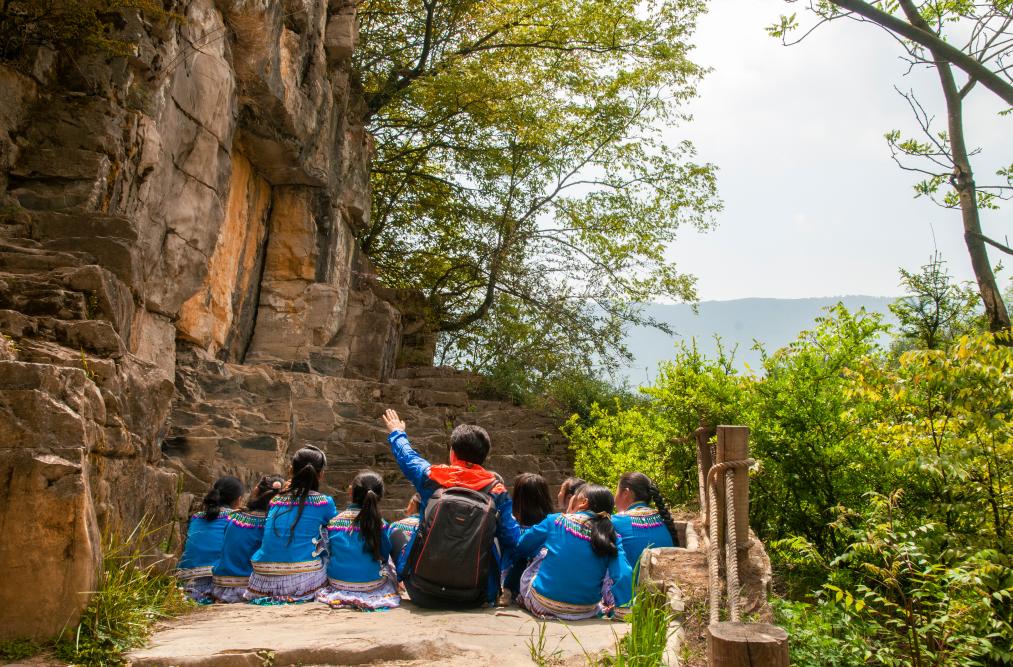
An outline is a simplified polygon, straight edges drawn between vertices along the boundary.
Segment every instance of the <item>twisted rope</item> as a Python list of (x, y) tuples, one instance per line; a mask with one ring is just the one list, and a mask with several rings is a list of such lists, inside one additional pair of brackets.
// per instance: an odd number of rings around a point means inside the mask
[(713, 465), (707, 474), (709, 547), (708, 552), (710, 602), (710, 623), (714, 624), (720, 621), (719, 545), (718, 540), (718, 515), (717, 494), (715, 485), (718, 475), (725, 473), (726, 546), (725, 553), (726, 559), (727, 594), (729, 609), (729, 619), (733, 622), (740, 621), (740, 609), (736, 529), (735, 524), (734, 493), (734, 470), (749, 467), (754, 463), (754, 459), (727, 461)]

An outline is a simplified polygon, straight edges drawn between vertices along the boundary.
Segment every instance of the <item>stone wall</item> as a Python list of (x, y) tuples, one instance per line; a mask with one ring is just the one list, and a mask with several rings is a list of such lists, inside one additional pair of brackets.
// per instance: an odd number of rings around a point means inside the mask
[(389, 508), (407, 499), (376, 420), (386, 404), (405, 411), (425, 452), (441, 459), (449, 427), (466, 419), (490, 425), (501, 471), (508, 476), (522, 469), (545, 470), (555, 482), (566, 471), (566, 452), (552, 419), (477, 397), (474, 378), (446, 370), (401, 368), (431, 364), (435, 336), (426, 324), (424, 302), (416, 295), (381, 288), (354, 238), (370, 216), (369, 167), (373, 141), (362, 123), (364, 102), (353, 81), (350, 60), (357, 38), (353, 0), (175, 0), (170, 8), (185, 20), (164, 23), (126, 12), (118, 24), (121, 36), (137, 44), (131, 57), (62, 54), (40, 47), (0, 67), (0, 476), (5, 482), (0, 491), (0, 637), (51, 636), (76, 619), (94, 586), (103, 534), (126, 534), (144, 518), (166, 529), (151, 542), (179, 545), (178, 520), (215, 475), (232, 472), (251, 482), (261, 473), (284, 470), (289, 453), (306, 441), (322, 445), (332, 460), (327, 489), (340, 491), (360, 466), (377, 466), (392, 484)]

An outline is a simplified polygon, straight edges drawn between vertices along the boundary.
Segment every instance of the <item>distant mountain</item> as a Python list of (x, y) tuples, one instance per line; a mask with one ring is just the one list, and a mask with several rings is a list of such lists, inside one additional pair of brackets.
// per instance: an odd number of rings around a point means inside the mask
[(826, 308), (841, 302), (850, 310), (855, 311), (862, 307), (869, 311), (883, 313), (887, 322), (895, 322), (887, 307), (896, 297), (844, 296), (795, 299), (750, 298), (725, 301), (706, 301), (699, 304), (697, 313), (687, 304), (649, 304), (645, 313), (672, 326), (674, 337), (652, 328), (640, 327), (631, 329), (627, 337), (627, 344), (635, 360), (622, 374), (633, 387), (649, 383), (656, 377), (658, 364), (673, 357), (677, 342), (682, 341), (688, 344), (695, 339), (698, 349), (709, 355), (716, 355), (717, 345), (715, 335), (720, 337), (724, 348), (729, 351), (736, 347), (734, 358), (736, 367), (743, 371), (747, 363), (755, 372), (760, 372), (760, 355), (752, 349), (756, 340), (771, 352), (795, 340), (801, 331), (812, 328), (815, 320)]

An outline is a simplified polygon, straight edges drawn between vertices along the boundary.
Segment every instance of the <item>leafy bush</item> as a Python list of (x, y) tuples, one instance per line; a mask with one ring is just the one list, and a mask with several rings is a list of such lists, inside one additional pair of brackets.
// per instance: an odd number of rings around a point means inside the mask
[(871, 644), (866, 635), (866, 629), (860, 618), (851, 611), (832, 601), (815, 604), (778, 598), (772, 600), (775, 623), (785, 629), (789, 635), (790, 663), (799, 667), (847, 667), (866, 664), (871, 656)]
[(0, 660), (9, 661), (18, 661), (38, 654), (43, 648), (34, 641), (26, 639), (14, 639), (0, 642)]
[(143, 644), (156, 621), (186, 612), (195, 606), (181, 592), (174, 577), (156, 572), (154, 564), (149, 564), (139, 546), (154, 532), (143, 522), (125, 541), (111, 537), (104, 539), (104, 554), (97, 590), (83, 614), (77, 628), (58, 640), (55, 653), (62, 659), (79, 665), (99, 665), (122, 664), (124, 652)]
[(646, 400), (606, 404), (592, 403), (586, 417), (575, 414), (563, 428), (574, 452), (576, 473), (586, 479), (612, 487), (623, 472), (640, 471), (654, 479), (671, 503), (691, 503), (696, 497), (696, 441), (692, 434), (701, 423), (733, 422), (742, 403), (744, 381), (735, 374), (730, 356), (709, 361), (694, 347), (683, 347), (678, 350), (674, 361), (662, 364), (657, 384), (642, 389)]

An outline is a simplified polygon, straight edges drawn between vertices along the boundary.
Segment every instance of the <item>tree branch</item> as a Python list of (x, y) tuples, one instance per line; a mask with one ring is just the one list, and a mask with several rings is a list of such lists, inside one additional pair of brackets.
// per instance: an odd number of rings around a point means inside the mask
[(833, 4), (873, 21), (933, 51), (963, 71), (973, 79), (977, 79), (984, 86), (996, 94), (1008, 104), (1013, 105), (1013, 86), (973, 57), (958, 49), (931, 32), (919, 28), (862, 0), (830, 0)]

